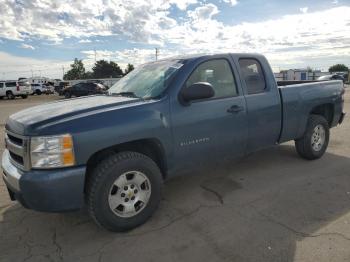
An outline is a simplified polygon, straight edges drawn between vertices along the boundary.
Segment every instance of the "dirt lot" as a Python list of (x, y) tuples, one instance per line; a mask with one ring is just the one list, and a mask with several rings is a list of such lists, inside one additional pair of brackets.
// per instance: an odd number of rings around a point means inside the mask
[[(10, 202), (6, 189), (1, 178), (0, 187), (0, 261), (163, 261), (322, 261), (350, 261), (350, 115), (342, 125), (331, 130), (330, 144), (327, 152), (322, 159), (315, 161), (305, 161), (297, 156), (292, 142), (253, 154), (236, 163), (227, 163), (216, 167), (204, 168), (195, 174), (179, 177), (166, 183), (160, 208), (148, 223), (128, 233), (116, 234), (104, 231), (93, 224), (84, 210), (72, 213), (58, 214), (39, 213), (25, 209), (15, 202)], [(48, 101), (58, 99), (54, 96), (31, 97), (26, 100), (0, 101), (0, 124), (2, 129), (8, 115), (21, 109)], [(346, 96), (345, 111), (350, 112), (350, 92)], [(0, 150), (3, 151), (3, 131), (0, 132)]]

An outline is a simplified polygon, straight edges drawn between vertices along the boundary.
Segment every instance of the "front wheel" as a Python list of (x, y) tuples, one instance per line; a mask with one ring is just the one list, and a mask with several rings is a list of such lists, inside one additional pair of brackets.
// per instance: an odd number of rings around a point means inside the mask
[(306, 159), (311, 160), (317, 159), (323, 156), (328, 146), (330, 132), (327, 120), (323, 116), (317, 115), (311, 115), (308, 120), (306, 130), (303, 136), (299, 139), (295, 141), (296, 150), (300, 156)]
[(134, 152), (123, 152), (111, 156), (100, 163), (89, 176), (86, 187), (87, 191), (87, 203), (90, 214), (97, 224), (109, 230), (117, 232), (129, 230), (134, 228), (146, 222), (150, 216), (154, 213), (157, 208), (161, 198), (162, 178), (161, 172), (155, 162), (148, 157), (142, 154)]

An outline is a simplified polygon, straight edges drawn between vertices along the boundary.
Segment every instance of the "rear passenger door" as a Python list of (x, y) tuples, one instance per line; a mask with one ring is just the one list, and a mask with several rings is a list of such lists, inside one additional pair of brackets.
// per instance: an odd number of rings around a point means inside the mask
[(237, 62), (240, 72), (241, 82), (244, 89), (248, 113), (248, 134), (247, 151), (250, 152), (273, 145), (277, 142), (280, 134), (281, 126), (281, 106), (279, 92), (272, 71), (269, 66), (264, 68), (262, 65), (268, 65), (266, 58), (261, 57), (260, 59), (248, 57), (239, 57)]

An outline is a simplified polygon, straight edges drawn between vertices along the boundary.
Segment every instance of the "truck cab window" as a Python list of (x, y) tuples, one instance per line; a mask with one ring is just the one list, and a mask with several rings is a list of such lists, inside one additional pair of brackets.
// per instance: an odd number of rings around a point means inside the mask
[(240, 59), (239, 62), (241, 74), (245, 82), (248, 94), (254, 94), (261, 93), (265, 91), (266, 91), (266, 84), (264, 75), (260, 64), (257, 60), (253, 59)]
[(232, 71), (229, 64), (227, 60), (223, 59), (215, 59), (217, 60), (212, 60), (205, 62), (201, 64), (194, 70), (189, 78), (186, 82), (185, 86), (188, 87), (195, 83), (200, 82), (207, 82), (211, 84), (215, 92), (214, 98), (219, 98), (224, 97), (235, 96), (237, 95), (237, 91)]

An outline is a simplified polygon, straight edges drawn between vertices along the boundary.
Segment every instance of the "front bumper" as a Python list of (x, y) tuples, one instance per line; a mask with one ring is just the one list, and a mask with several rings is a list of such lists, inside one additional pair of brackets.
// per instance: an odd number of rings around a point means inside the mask
[(47, 170), (39, 170), (23, 171), (19, 169), (11, 163), (8, 150), (5, 150), (2, 157), (3, 179), (7, 187), (12, 200), (17, 200), (24, 206), (30, 209), (40, 211), (55, 212), (59, 212), (80, 209), (84, 204), (84, 189), (86, 166)]

